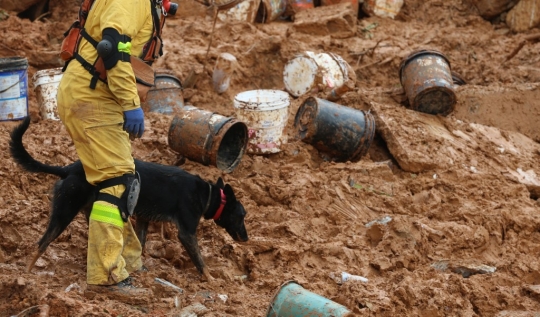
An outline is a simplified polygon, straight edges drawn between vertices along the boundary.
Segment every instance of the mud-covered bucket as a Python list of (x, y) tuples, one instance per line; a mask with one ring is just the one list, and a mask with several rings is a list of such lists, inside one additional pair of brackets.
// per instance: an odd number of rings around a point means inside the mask
[(313, 97), (309, 97), (300, 107), (296, 113), (294, 125), (297, 133), (303, 142), (313, 145), (318, 150), (326, 155), (331, 161), (344, 162), (349, 161), (353, 162), (357, 161), (366, 154), (373, 140), (375, 132), (375, 118), (369, 113), (340, 105), (329, 101)]
[(173, 75), (165, 73), (156, 73), (153, 87), (148, 92), (146, 101), (141, 103), (143, 109), (148, 112), (153, 112), (165, 114), (172, 114), (184, 106), (183, 89), (180, 80)]
[(287, 143), (286, 127), (288, 118), (288, 109), (290, 102), (289, 93), (277, 90), (263, 90), (261, 89), (242, 92), (236, 95), (234, 101), (234, 105), (236, 112), (236, 117), (240, 120), (247, 123), (249, 130), (249, 134), (248, 153), (255, 154), (267, 154), (280, 152), (281, 145)]
[(430, 114), (439, 114), (445, 116), (449, 114), (454, 110), (456, 102), (456, 98), (450, 64), (447, 58), (440, 52), (433, 50), (420, 50), (414, 52), (405, 58), (401, 63), (399, 73), (401, 82), (409, 101), (410, 108), (414, 110)]
[(57, 107), (57, 92), (60, 81), (63, 75), (61, 66), (60, 68), (47, 69), (38, 71), (33, 75), (33, 81), (34, 89), (39, 106), (39, 110), (42, 118), (45, 119), (56, 120), (60, 120)]
[(13, 120), (17, 120), (27, 116), (28, 114), (28, 100), (27, 96), (28, 92), (28, 76), (27, 72), (28, 66), (28, 62), (26, 58), (20, 57), (9, 57), (5, 58), (0, 58), (0, 121)]
[(226, 10), (218, 11), (218, 17), (221, 21), (226, 22), (245, 22), (254, 23), (256, 18), (260, 3), (260, 0), (243, 0), (234, 6)]
[(287, 0), (261, 0), (257, 13), (255, 21), (259, 23), (268, 23), (277, 19), (282, 16), (285, 12), (287, 7)]
[(343, 317), (352, 317), (353, 313), (344, 306), (305, 289), (294, 281), (288, 281), (281, 285), (274, 296), (267, 310), (266, 317), (309, 317), (320, 316)]
[(240, 162), (246, 150), (248, 137), (248, 130), (246, 124), (234, 118), (227, 117), (208, 111), (202, 110), (192, 106), (185, 106), (177, 112), (170, 125), (168, 136), (168, 142), (170, 147), (184, 157), (203, 164), (204, 165), (212, 165), (228, 173), (233, 171)]

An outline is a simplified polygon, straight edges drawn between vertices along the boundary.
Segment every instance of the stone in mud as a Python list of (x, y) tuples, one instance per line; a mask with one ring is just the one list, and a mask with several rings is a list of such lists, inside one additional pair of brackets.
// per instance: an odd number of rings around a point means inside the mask
[(481, 16), (486, 19), (491, 19), (495, 17), (505, 11), (513, 7), (518, 1), (516, 0), (470, 0), (475, 6), (478, 10)]
[(357, 13), (354, 10), (352, 4), (347, 2), (329, 6), (324, 6), (298, 12), (295, 16), (294, 23), (288, 30), (288, 34), (296, 33), (297, 32), (321, 36), (328, 35), (337, 38), (346, 38), (354, 36), (356, 32)]
[(508, 13), (506, 17), (506, 22), (509, 27), (515, 32), (523, 32), (540, 25), (540, 1), (534, 0), (520, 0)]
[(495, 85), (485, 86), (467, 85), (456, 87), (456, 93), (458, 101), (453, 114), (458, 119), (496, 127), (500, 129), (519, 132), (538, 142), (540, 141), (540, 127), (537, 123), (539, 114), (538, 110), (529, 105), (540, 99), (540, 83), (527, 83), (525, 84)]

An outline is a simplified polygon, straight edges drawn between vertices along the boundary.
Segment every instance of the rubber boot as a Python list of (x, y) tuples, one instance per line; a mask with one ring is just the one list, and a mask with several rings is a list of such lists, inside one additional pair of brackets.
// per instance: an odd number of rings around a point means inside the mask
[[(141, 304), (146, 303), (151, 301), (153, 293), (150, 289), (137, 287), (132, 284), (132, 279), (133, 278), (129, 277), (124, 280), (116, 284), (112, 285), (88, 285), (86, 291), (86, 297), (93, 297), (97, 295), (101, 296), (105, 296), (109, 299), (116, 300), (129, 304)], [(91, 294), (94, 296), (89, 296)]]

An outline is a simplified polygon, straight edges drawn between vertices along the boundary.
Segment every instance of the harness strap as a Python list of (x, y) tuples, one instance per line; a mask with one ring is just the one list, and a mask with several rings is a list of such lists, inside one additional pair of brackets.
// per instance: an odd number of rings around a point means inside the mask
[(136, 175), (134, 174), (124, 174), (124, 175), (108, 179), (98, 184), (97, 185), (100, 190), (106, 188), (118, 185), (125, 185), (128, 177), (136, 177)]

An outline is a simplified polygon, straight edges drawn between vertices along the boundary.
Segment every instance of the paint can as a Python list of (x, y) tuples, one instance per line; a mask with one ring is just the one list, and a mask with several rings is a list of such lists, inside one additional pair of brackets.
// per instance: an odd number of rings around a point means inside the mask
[(8, 57), (4, 58), (0, 58), (0, 121), (13, 120), (18, 120), (27, 116), (28, 114), (28, 100), (27, 96), (28, 90), (28, 76), (27, 72), (28, 66), (28, 62), (26, 58), (20, 57)]
[(259, 23), (268, 23), (273, 21), (277, 19), (282, 16), (285, 12), (287, 7), (287, 0), (261, 0), (261, 3), (258, 9), (256, 19), (255, 21)]
[(362, 7), (364, 12), (371, 16), (375, 15), (381, 17), (394, 19), (396, 15), (400, 12), (404, 2), (403, 0), (365, 0)]
[(375, 118), (368, 112), (358, 110), (340, 105), (326, 100), (313, 97), (309, 97), (300, 107), (296, 113), (294, 125), (297, 133), (303, 142), (313, 145), (318, 150), (326, 155), (330, 160), (338, 162), (344, 162), (348, 161), (355, 162), (361, 159), (367, 152), (372, 143), (375, 133)]
[(286, 127), (288, 119), (288, 110), (290, 102), (289, 95), (287, 92), (276, 90), (261, 90), (244, 91), (234, 97), (234, 105), (236, 113), (236, 117), (240, 120), (247, 123), (249, 130), (249, 136), (248, 153), (255, 154), (267, 154), (280, 152), (281, 145), (287, 143)]
[(267, 310), (266, 317), (300, 317), (321, 316), (344, 317), (353, 317), (352, 312), (344, 306), (303, 288), (303, 287), (294, 281), (288, 281), (281, 285), (275, 294)]
[(171, 74), (165, 72), (163, 73), (156, 73), (153, 87), (148, 92), (146, 100), (140, 104), (145, 112), (155, 112), (169, 115), (174, 113), (184, 106), (183, 89), (181, 82), (178, 78)]
[(456, 101), (450, 63), (446, 56), (440, 52), (435, 50), (418, 50), (406, 57), (401, 63), (399, 73), (401, 83), (409, 100), (409, 107), (414, 110), (430, 114), (439, 114), (445, 116), (451, 113), (455, 107)]
[(58, 87), (63, 75), (61, 66), (60, 68), (47, 69), (38, 71), (34, 74), (33, 79), (34, 89), (39, 106), (40, 115), (43, 119), (60, 120), (57, 107), (57, 95)]
[(218, 18), (223, 22), (245, 22), (254, 23), (260, 4), (260, 0), (243, 0), (232, 7), (226, 10), (222, 10), (218, 12)]
[(171, 149), (188, 159), (195, 161), (207, 166), (212, 165), (227, 173), (232, 172), (240, 162), (246, 150), (248, 137), (248, 132), (246, 124), (234, 118), (227, 117), (208, 111), (202, 110), (192, 106), (185, 106), (178, 111), (171, 123), (168, 134), (168, 142)]
[(293, 96), (298, 97), (316, 90), (320, 90), (330, 92), (344, 86), (347, 82), (352, 81), (353, 86), (356, 79), (356, 75), (348, 63), (337, 54), (329, 53), (317, 53), (307, 51), (291, 59), (284, 67), (283, 78), (285, 89)]

